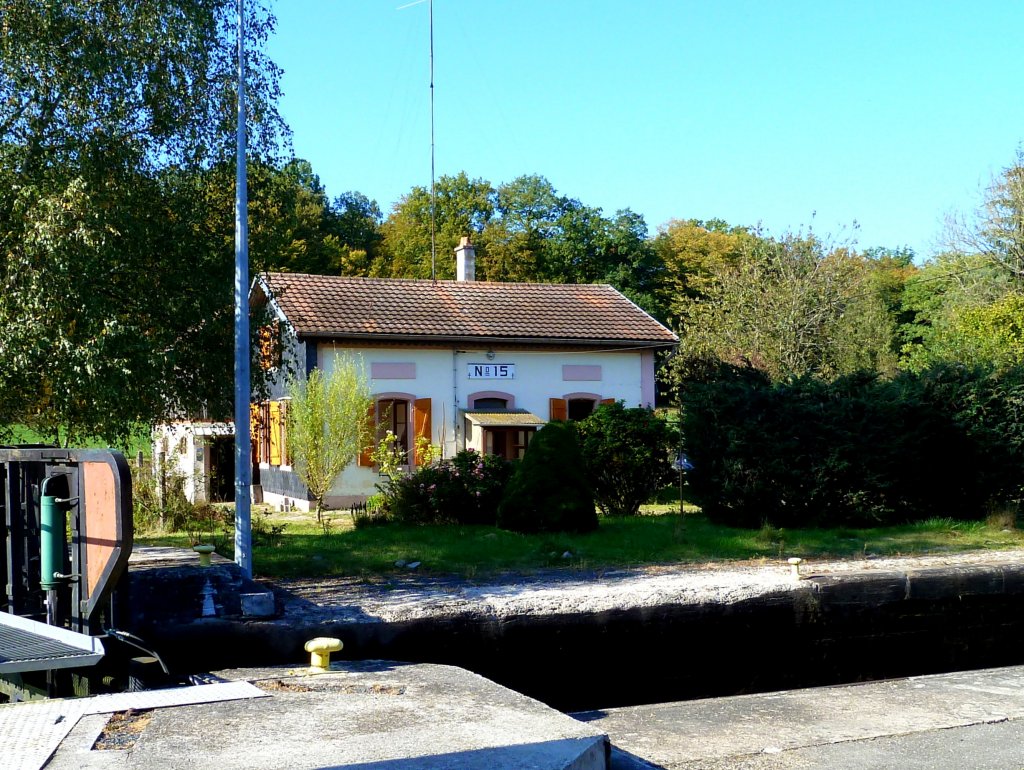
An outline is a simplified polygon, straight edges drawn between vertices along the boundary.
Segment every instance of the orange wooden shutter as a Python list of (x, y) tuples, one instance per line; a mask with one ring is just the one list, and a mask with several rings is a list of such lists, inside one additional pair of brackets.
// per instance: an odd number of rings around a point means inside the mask
[(258, 436), (259, 426), (259, 418), (260, 404), (254, 403), (250, 405), (250, 432), (253, 437)]
[(290, 449), (288, 445), (288, 431), (287, 418), (289, 405), (288, 401), (280, 401), (280, 441), (282, 457), (282, 464), (292, 466), (292, 457)]
[(261, 456), (262, 448), (260, 439), (261, 435), (260, 427), (261, 423), (260, 417), (261, 411), (261, 405), (257, 403), (250, 404), (250, 436), (252, 447), (252, 462), (259, 462)]
[[(414, 430), (414, 443), (423, 437), (430, 443), (432, 430), (432, 410), (430, 398), (415, 399), (414, 406), (413, 420)], [(414, 461), (416, 465), (423, 465), (423, 459), (417, 451)]]
[(376, 402), (371, 402), (368, 408), (366, 420), (366, 428), (363, 440), (367, 442), (357, 458), (357, 465), (361, 467), (373, 467), (372, 453), (375, 448), (376, 434)]
[(549, 401), (549, 419), (552, 421), (567, 421), (568, 403), (566, 399), (551, 398)]
[(269, 405), (270, 420), (269, 421), (269, 461), (271, 465), (280, 465), (282, 456), (281, 437), (281, 403), (273, 400)]

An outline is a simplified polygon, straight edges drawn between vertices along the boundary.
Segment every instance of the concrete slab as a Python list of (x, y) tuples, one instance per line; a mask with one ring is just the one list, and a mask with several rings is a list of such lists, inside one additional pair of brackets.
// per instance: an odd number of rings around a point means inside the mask
[(575, 716), (607, 732), (614, 746), (623, 753), (613, 757), (612, 768), (655, 767), (666, 770), (719, 769), (910, 767), (916, 768), (983, 767), (1024, 767), (1024, 666), (878, 682), (587, 712)]
[(336, 663), (328, 673), (312, 674), (306, 669), (270, 668), (216, 672), (227, 680), (250, 681), (271, 697), (248, 701), (155, 709), (131, 749), (110, 751), (82, 750), (97, 730), (93, 723), (68, 737), (47, 767), (56, 770), (84, 767), (125, 769), (210, 766), (223, 770), (259, 768), (357, 768), (361, 770), (415, 770), (470, 769), (603, 770), (607, 769), (607, 740), (601, 731), (467, 671), (449, 666), (369, 661)]

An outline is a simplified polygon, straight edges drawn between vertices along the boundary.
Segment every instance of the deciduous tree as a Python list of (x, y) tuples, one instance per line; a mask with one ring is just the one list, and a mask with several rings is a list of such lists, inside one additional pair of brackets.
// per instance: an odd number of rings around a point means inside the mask
[[(493, 189), (488, 181), (471, 178), (462, 172), (455, 176), (442, 176), (435, 184), (435, 212), (436, 277), (444, 279), (455, 278), (455, 262), (453, 251), (462, 236), (472, 237), (479, 255), (486, 250), (486, 244), (478, 237), (494, 214)], [(431, 278), (431, 192), (423, 187), (416, 187), (397, 203), (381, 228), (383, 236), (383, 259), (377, 260), (372, 269), (373, 274), (382, 277)]]
[(985, 191), (982, 203), (970, 217), (952, 217), (948, 224), (947, 240), (951, 250), (966, 254), (979, 254), (996, 264), (1010, 276), (1018, 290), (1024, 289), (1024, 148), (1017, 151), (1016, 161), (1005, 169), (993, 180)]
[(916, 357), (908, 360), (908, 368), (919, 371), (933, 365), (953, 363), (986, 369), (1000, 369), (1024, 364), (1024, 295), (1014, 292), (988, 304), (953, 308), (942, 324), (930, 336), (928, 346), (916, 350)]
[(363, 368), (353, 359), (337, 358), (331, 371), (325, 374), (321, 369), (313, 369), (305, 380), (295, 379), (289, 385), (290, 401), (287, 410), (287, 443), (296, 472), (316, 502), (317, 520), (321, 522), (325, 499), (338, 476), (372, 439), (366, 417), (372, 402)]
[(716, 274), (727, 271), (739, 262), (745, 242), (751, 237), (745, 228), (733, 227), (720, 220), (705, 222), (698, 220), (672, 220), (661, 228), (652, 245), (663, 270), (662, 279), (657, 283), (660, 305), (666, 308), (668, 316), (676, 323), (689, 309), (689, 304), (710, 290)]
[(383, 217), (377, 202), (356, 191), (348, 191), (336, 197), (332, 203), (333, 221), (332, 227), (344, 249), (339, 267), (341, 275), (366, 276), (370, 274), (374, 262), (379, 256), (382, 237), (381, 228)]
[[(345, 206), (361, 197), (369, 213), (376, 204), (357, 193), (348, 193), (332, 202), (309, 162), (301, 159), (290, 159), (282, 162), (255, 160), (248, 165), (248, 189), (250, 224), (249, 241), (250, 268), (253, 273), (267, 270), (319, 274), (366, 274), (366, 268), (360, 269), (373, 243), (369, 222), (356, 222), (355, 212)], [(209, 231), (219, 234), (222, 253), (231, 253), (233, 249), (234, 163), (225, 163), (197, 173), (200, 177), (209, 214)]]
[[(234, 151), (235, 63), (234, 0), (68, 0), (62, 3), (10, 0), (0, 14), (0, 384), (6, 421), (25, 423), (67, 444), (94, 435), (116, 443), (136, 425), (177, 413), (207, 409), (218, 414), (230, 400), (231, 251), (224, 251), (224, 233), (211, 231), (198, 171), (231, 158)], [(273, 21), (262, 2), (248, 2), (248, 83), (252, 147), (257, 155), (275, 152), (288, 133), (275, 110), (279, 71), (262, 51)]]
[(745, 240), (738, 259), (722, 260), (708, 270), (708, 279), (699, 295), (675, 299), (681, 322), (681, 365), (690, 357), (749, 363), (777, 380), (811, 373), (829, 378), (861, 369), (892, 370), (895, 364), (893, 319), (871, 283), (872, 270), (866, 259), (845, 248), (828, 249), (817, 237), (790, 234), (778, 239), (759, 237)]
[(946, 252), (933, 258), (907, 278), (901, 297), (899, 335), (902, 340), (900, 367), (919, 373), (932, 366), (957, 362), (954, 339), (963, 340), (965, 331), (960, 320), (964, 315), (979, 311), (1001, 300), (1012, 290), (1013, 283), (1008, 273), (983, 255)]

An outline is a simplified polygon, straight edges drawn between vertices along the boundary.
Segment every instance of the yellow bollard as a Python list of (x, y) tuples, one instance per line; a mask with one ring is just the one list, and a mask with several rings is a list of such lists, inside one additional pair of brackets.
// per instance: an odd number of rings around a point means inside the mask
[(796, 580), (801, 580), (800, 565), (803, 560), (797, 557), (787, 559), (790, 566), (791, 573), (791, 577)]
[(308, 641), (304, 646), (305, 650), (311, 654), (310, 668), (319, 671), (327, 671), (330, 666), (330, 656), (332, 652), (340, 651), (343, 647), (343, 643), (338, 638), (318, 637)]
[(207, 567), (211, 566), (211, 559), (216, 547), (211, 544), (200, 544), (192, 547), (193, 551), (199, 554), (200, 562), (200, 567)]

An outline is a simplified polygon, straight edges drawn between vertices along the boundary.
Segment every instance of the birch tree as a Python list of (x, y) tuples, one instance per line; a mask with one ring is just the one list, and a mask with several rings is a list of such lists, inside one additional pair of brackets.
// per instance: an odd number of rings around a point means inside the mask
[[(96, 436), (117, 444), (137, 427), (176, 414), (231, 411), (231, 251), (222, 247), (230, 233), (211, 232), (199, 173), (233, 158), (235, 94), (235, 0), (5, 0), (0, 6), (0, 392), (0, 422), (25, 424), (65, 445)], [(279, 72), (262, 49), (274, 23), (263, 0), (247, 0), (247, 89), (253, 156), (272, 156), (287, 142), (287, 129), (276, 112)]]

